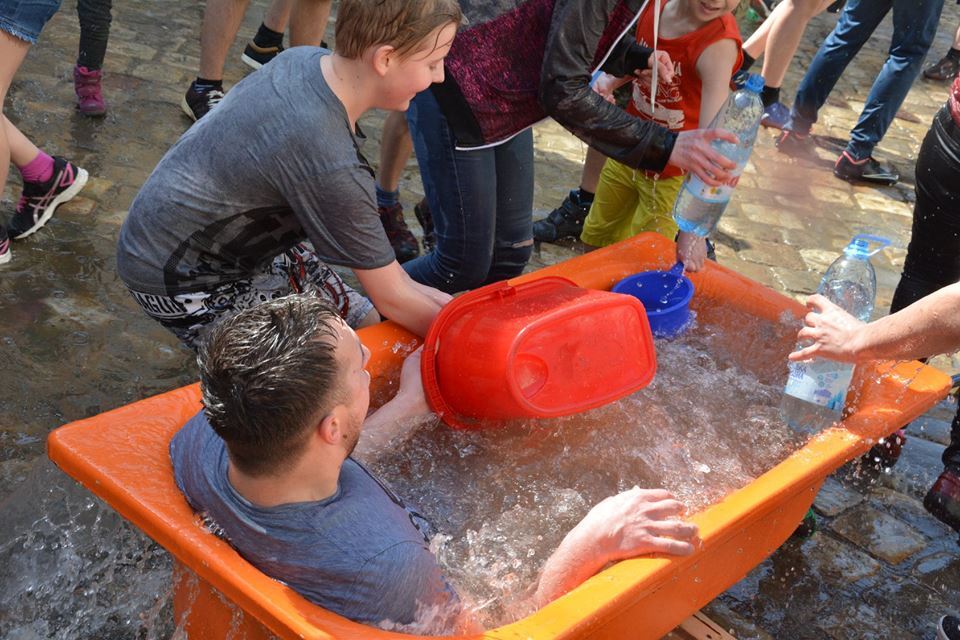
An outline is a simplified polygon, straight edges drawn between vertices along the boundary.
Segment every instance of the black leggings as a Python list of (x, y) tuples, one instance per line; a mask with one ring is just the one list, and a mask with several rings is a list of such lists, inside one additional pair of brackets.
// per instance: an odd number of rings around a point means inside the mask
[(77, 11), (80, 27), (80, 37), (77, 64), (91, 70), (97, 70), (101, 69), (105, 55), (110, 31), (112, 0), (77, 0)]
[[(891, 314), (943, 287), (960, 281), (960, 128), (953, 119), (948, 106), (944, 106), (937, 114), (921, 146), (916, 165), (916, 198), (911, 237), (902, 275), (893, 298)], [(952, 424), (951, 443), (942, 456), (945, 466), (960, 474), (960, 406)]]

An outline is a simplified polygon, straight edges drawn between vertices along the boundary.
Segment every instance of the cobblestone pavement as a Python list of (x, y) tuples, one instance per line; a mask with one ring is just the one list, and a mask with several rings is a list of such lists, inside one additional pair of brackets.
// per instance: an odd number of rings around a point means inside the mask
[[(91, 184), (38, 235), (14, 245), (14, 262), (0, 271), (0, 360), (7, 364), (0, 389), (0, 501), (25, 478), (31, 461), (43, 454), (43, 436), (58, 425), (192, 380), (192, 356), (139, 312), (117, 280), (113, 268), (115, 237), (131, 200), (164, 151), (190, 124), (179, 110), (179, 100), (196, 71), (201, 4), (181, 0), (117, 2), (106, 66), (105, 93), (111, 109), (104, 121), (90, 121), (74, 113), (71, 74), (78, 34), (74, 1), (68, 0), (34, 47), (11, 88), (5, 113), (45, 150), (70, 157), (90, 172)], [(821, 526), (814, 536), (787, 544), (707, 608), (739, 638), (934, 638), (933, 625), (941, 614), (960, 609), (960, 556), (955, 535), (924, 512), (919, 500), (940, 470), (939, 454), (947, 441), (953, 406), (945, 403), (913, 425), (901, 465), (878, 477), (847, 467), (829, 481), (815, 503)], [(838, 151), (829, 144), (819, 150), (817, 162), (796, 162), (776, 153), (771, 131), (764, 131), (717, 234), (719, 262), (780, 291), (800, 298), (815, 289), (821, 274), (855, 232), (886, 234), (895, 244), (875, 258), (879, 284), (878, 315), (887, 309), (903, 262), (911, 224), (915, 156), (933, 115), (946, 98), (947, 86), (920, 80), (916, 84), (875, 155), (896, 165), (904, 179), (892, 188), (852, 186), (834, 178), (829, 170)], [(889, 18), (846, 72), (821, 115), (816, 133), (844, 141), (886, 53), (890, 34)], [(577, 182), (585, 146), (549, 121), (535, 128), (538, 217), (556, 205)], [(825, 14), (812, 21), (782, 93), (789, 104), (801, 74), (836, 18)], [(255, 0), (230, 55), (226, 75), (228, 86), (245, 74), (239, 53), (263, 15), (264, 0)], [(960, 14), (954, 3), (947, 3), (940, 31), (928, 59), (936, 59), (948, 48)], [(402, 198), (416, 233), (411, 207), (423, 193), (413, 160), (402, 179)], [(573, 256), (576, 248), (543, 246), (530, 268)], [(381, 114), (365, 119), (367, 157), (376, 160)], [(10, 212), (20, 187), (14, 171), (3, 192), (2, 212)], [(953, 360), (941, 357), (936, 364), (953, 371)]]

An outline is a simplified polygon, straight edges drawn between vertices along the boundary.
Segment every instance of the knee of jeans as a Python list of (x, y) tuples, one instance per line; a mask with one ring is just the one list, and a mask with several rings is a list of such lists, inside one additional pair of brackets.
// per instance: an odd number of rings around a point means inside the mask
[(492, 263), (492, 255), (465, 255), (462, 259), (446, 254), (441, 250), (434, 252), (436, 258), (433, 266), (435, 272), (443, 282), (442, 289), (448, 292), (457, 292), (475, 288), (485, 283)]
[(530, 238), (519, 242), (498, 246), (491, 267), (488, 272), (486, 283), (512, 278), (520, 275), (523, 271), (532, 256), (534, 241)]

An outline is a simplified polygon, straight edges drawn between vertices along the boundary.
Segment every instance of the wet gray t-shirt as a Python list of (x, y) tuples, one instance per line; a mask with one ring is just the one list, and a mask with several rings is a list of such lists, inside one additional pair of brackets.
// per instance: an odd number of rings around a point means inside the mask
[(207, 518), (215, 532), (225, 538), (242, 556), (266, 574), (285, 583), (311, 601), (335, 613), (363, 623), (377, 624), (388, 620), (405, 626), (416, 621), (418, 610), (439, 609), (455, 619), (459, 604), (457, 595), (445, 580), (423, 532), (428, 524), (355, 460), (348, 458), (343, 464), (336, 494), (324, 500), (261, 508), (247, 501), (232, 486), (227, 477), (228, 459), (224, 442), (217, 436), (201, 411), (173, 437), (170, 447), (176, 482), (193, 508)]
[(217, 107), (192, 126), (160, 161), (132, 203), (118, 242), (118, 272), (123, 281), (135, 291), (166, 296), (209, 290), (218, 285), (251, 276), (276, 255), (308, 238), (322, 261), (351, 268), (370, 269), (387, 265), (396, 258), (380, 223), (375, 200), (373, 172), (359, 150), (343, 106), (324, 80), (319, 61), (329, 51), (313, 47), (299, 47), (289, 50), (237, 84)]

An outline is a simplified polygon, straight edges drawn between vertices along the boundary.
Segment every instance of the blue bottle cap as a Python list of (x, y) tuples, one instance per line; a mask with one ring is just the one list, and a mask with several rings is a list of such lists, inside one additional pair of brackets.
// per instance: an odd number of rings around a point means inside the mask
[[(890, 240), (883, 237), (867, 234), (857, 234), (850, 242), (844, 250), (844, 253), (849, 256), (865, 259), (871, 257), (883, 249), (891, 244)], [(875, 245), (874, 249), (870, 251), (870, 245)]]
[(759, 74), (750, 74), (745, 84), (745, 88), (755, 93), (759, 93), (763, 90), (765, 83), (764, 78)]

